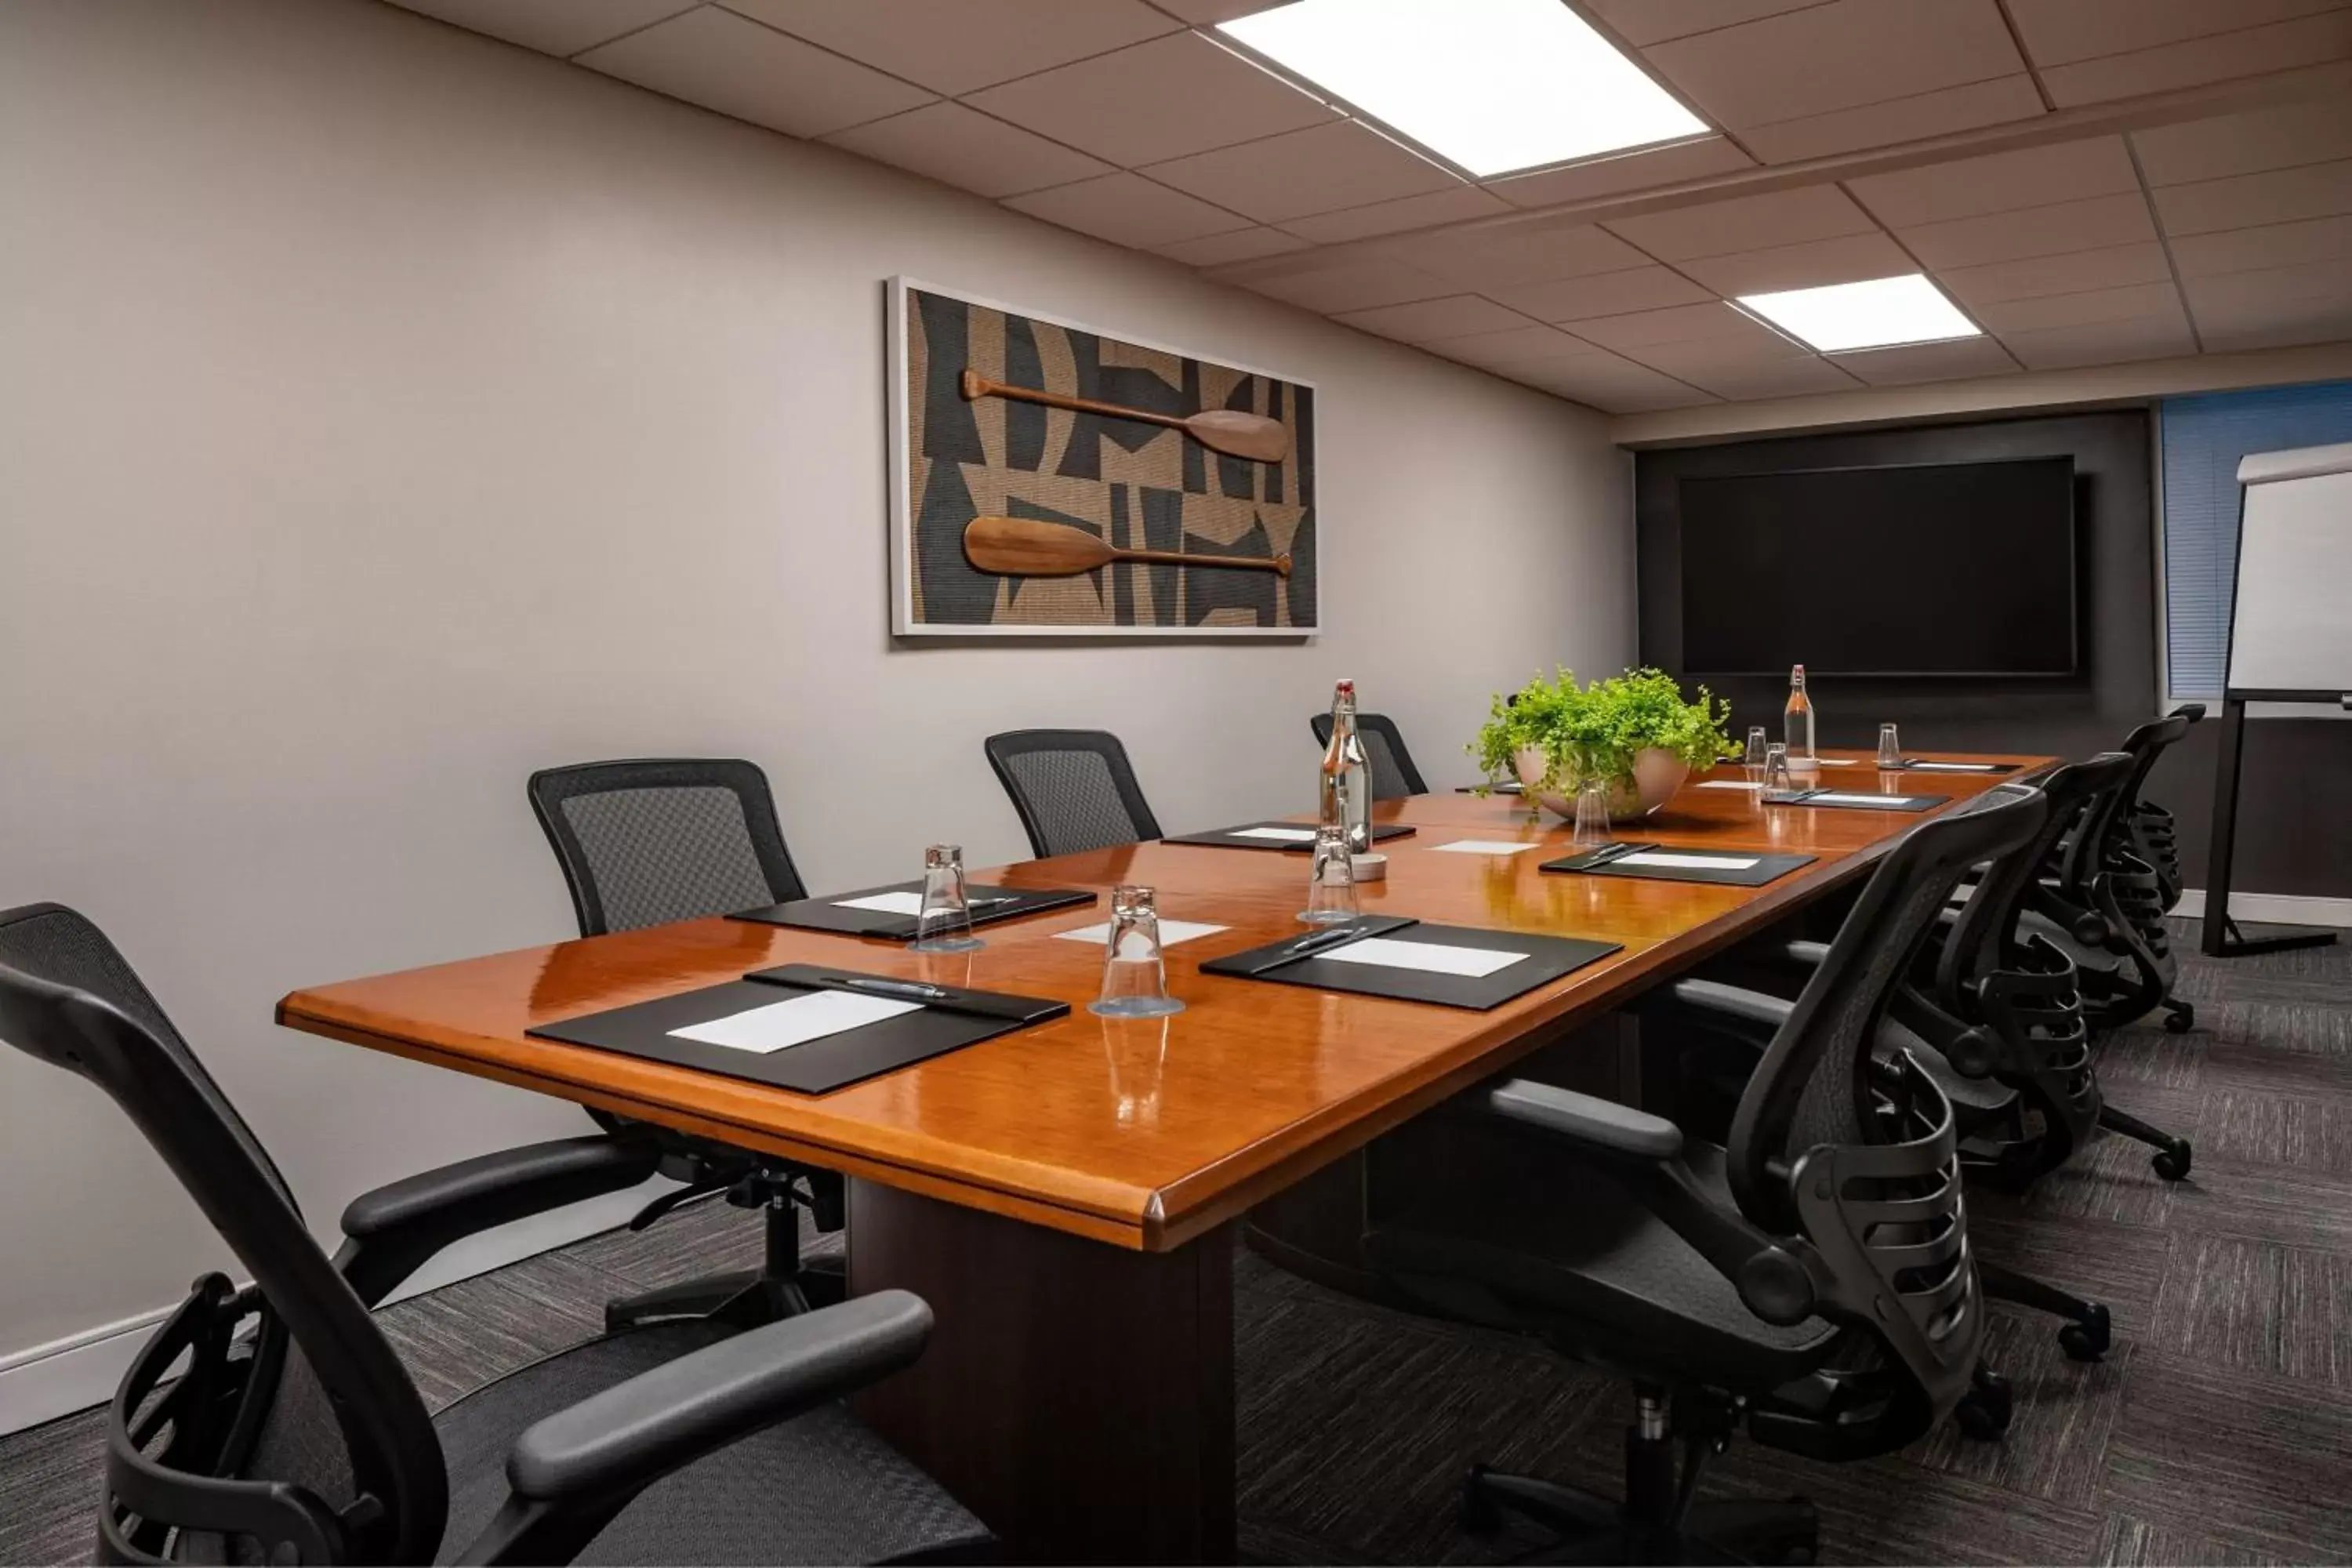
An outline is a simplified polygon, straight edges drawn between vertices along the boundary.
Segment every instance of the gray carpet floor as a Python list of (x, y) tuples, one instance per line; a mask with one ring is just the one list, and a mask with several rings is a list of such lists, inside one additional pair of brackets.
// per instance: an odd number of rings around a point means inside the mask
[[(2352, 946), (2221, 963), (2184, 954), (2179, 994), (2197, 1003), (2200, 1027), (2183, 1037), (2136, 1027), (2106, 1040), (2099, 1070), (2113, 1102), (2196, 1142), (2195, 1173), (2179, 1185), (2157, 1180), (2140, 1146), (2113, 1137), (2022, 1199), (1975, 1196), (1970, 1226), (1985, 1254), (2098, 1295), (2114, 1310), (2116, 1347), (2095, 1367), (2065, 1361), (2046, 1321), (1996, 1308), (1991, 1357), (2013, 1381), (2017, 1416), (2005, 1442), (1974, 1445), (1948, 1427), (1899, 1455), (1846, 1467), (1812, 1463), (1740, 1443), (1713, 1468), (1704, 1489), (1720, 1495), (1811, 1495), (1822, 1507), (1826, 1563), (2267, 1563), (2352, 1561)], [(1498, 1561), (1524, 1542), (1465, 1537), (1452, 1517), (1454, 1481), (1474, 1459), (1615, 1492), (1629, 1400), (1622, 1388), (1514, 1338), (1470, 1332), (1333, 1295), (1242, 1253), (1237, 1273), (1242, 1545), (1246, 1558), (1278, 1563)], [(706, 1205), (639, 1235), (614, 1232), (388, 1309), (382, 1321), (436, 1407), (488, 1378), (595, 1332), (605, 1298), (758, 1259), (757, 1227), (740, 1212)], [(0, 1440), (0, 1563), (88, 1562), (103, 1413), (93, 1410)]]

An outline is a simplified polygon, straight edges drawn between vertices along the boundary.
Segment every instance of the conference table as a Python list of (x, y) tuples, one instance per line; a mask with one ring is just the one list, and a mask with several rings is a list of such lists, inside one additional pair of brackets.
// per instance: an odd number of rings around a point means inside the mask
[[(1201, 962), (1299, 933), (1307, 858), (1296, 853), (1145, 842), (974, 872), (976, 882), (1101, 890), (1101, 901), (983, 929), (986, 946), (967, 954), (918, 955), (893, 942), (712, 917), (295, 991), (278, 1005), (281, 1025), (845, 1173), (848, 1182), (848, 1284), (852, 1293), (904, 1287), (931, 1302), (937, 1327), (919, 1363), (858, 1398), (861, 1414), (997, 1531), (1013, 1561), (1228, 1562), (1235, 1552), (1233, 1251), (1246, 1216), (1396, 1128), (1537, 1051), (1575, 1040), (1641, 994), (1854, 882), (1923, 813), (1769, 805), (1729, 766), (1695, 775), (1655, 813), (1618, 834), (1664, 846), (1802, 853), (1813, 863), (1759, 888), (1542, 872), (1538, 863), (1568, 852), (1567, 825), (1513, 796), (1433, 794), (1378, 804), (1374, 817), (1416, 830), (1383, 845), (1389, 874), (1360, 888), (1364, 912), (1618, 942), (1619, 951), (1488, 1012), (1202, 974)], [(818, 1096), (527, 1035), (530, 1027), (709, 985), (793, 961), (1068, 1001), (1071, 1014)], [(1101, 945), (1058, 936), (1108, 918), (1108, 889), (1125, 882), (1155, 887), (1161, 918), (1226, 928), (1167, 948), (1168, 986), (1188, 1007), (1167, 1019), (1104, 1019), (1085, 1010), (1099, 982)], [(1933, 760), (2015, 764), (2008, 773), (1878, 773), (1868, 754), (1829, 751), (1821, 778), (1839, 791), (1949, 795), (1945, 812), (1995, 784), (2030, 779), (2055, 759), (1931, 752)], [(1523, 854), (1445, 851), (1462, 841), (1536, 844)]]

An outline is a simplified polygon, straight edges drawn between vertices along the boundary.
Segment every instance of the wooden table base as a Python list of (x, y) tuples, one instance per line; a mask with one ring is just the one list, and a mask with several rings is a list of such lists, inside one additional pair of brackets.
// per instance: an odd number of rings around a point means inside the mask
[(1004, 1541), (1006, 1562), (1126, 1563), (1231, 1563), (1236, 1552), (1232, 1223), (1163, 1254), (1131, 1251), (854, 1178), (849, 1191), (850, 1288), (854, 1295), (896, 1287), (923, 1295), (937, 1313), (932, 1339), (919, 1363), (856, 1400), (861, 1415), (978, 1515)]

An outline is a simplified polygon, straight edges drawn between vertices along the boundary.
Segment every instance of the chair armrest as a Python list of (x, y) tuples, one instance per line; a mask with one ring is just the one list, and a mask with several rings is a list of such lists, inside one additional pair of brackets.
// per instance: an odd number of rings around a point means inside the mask
[(1683, 1133), (1673, 1122), (1631, 1107), (1546, 1084), (1515, 1079), (1490, 1092), (1486, 1107), (1496, 1115), (1593, 1145), (1598, 1149), (1654, 1160), (1676, 1158), (1683, 1147)]
[(622, 1132), (549, 1142), (500, 1151), (413, 1175), (362, 1194), (345, 1209), (341, 1222), (347, 1241), (335, 1258), (338, 1268), (362, 1301), (373, 1306), (431, 1257), (457, 1239), (509, 1222), (639, 1184), (656, 1174), (660, 1152), (650, 1138)]
[(1795, 1009), (1793, 1001), (1750, 989), (1703, 979), (1688, 979), (1675, 983), (1660, 995), (1656, 1005), (1687, 1022), (1733, 1035), (1760, 1045), (1768, 1044)]
[(1786, 942), (1781, 949), (1780, 956), (1790, 963), (1808, 967), (1818, 968), (1825, 960), (1830, 951), (1830, 944), (1817, 941), (1799, 940)]

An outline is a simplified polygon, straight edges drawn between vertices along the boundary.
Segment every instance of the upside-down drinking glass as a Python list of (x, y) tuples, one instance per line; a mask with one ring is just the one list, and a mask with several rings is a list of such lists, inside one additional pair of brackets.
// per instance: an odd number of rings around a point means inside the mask
[(1089, 1009), (1097, 1015), (1115, 1017), (1159, 1017), (1183, 1011), (1184, 1004), (1168, 994), (1154, 889), (1122, 884), (1113, 889), (1110, 921), (1099, 994)]
[(1772, 742), (1769, 744), (1764, 770), (1762, 795), (1768, 799), (1795, 792), (1786, 743)]
[(1312, 925), (1335, 924), (1354, 919), (1359, 914), (1359, 901), (1354, 879), (1348, 828), (1343, 823), (1318, 826), (1310, 866), (1310, 881), (1307, 906), (1298, 916), (1299, 921)]
[(1753, 768), (1762, 768), (1766, 764), (1769, 747), (1769, 734), (1765, 726), (1752, 726), (1748, 730), (1743, 765)]
[(1612, 831), (1607, 786), (1601, 782), (1588, 782), (1581, 786), (1578, 794), (1571, 841), (1571, 850), (1580, 851), (1597, 848), (1609, 842)]
[(1896, 724), (1889, 722), (1880, 724), (1876, 763), (1881, 769), (1899, 768), (1904, 759)]
[(927, 847), (920, 909), (918, 915), (917, 940), (909, 950), (918, 952), (968, 952), (985, 944), (972, 933), (970, 904), (960, 846), (942, 844)]

